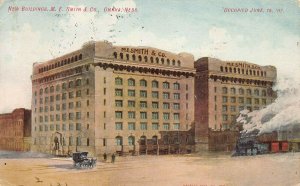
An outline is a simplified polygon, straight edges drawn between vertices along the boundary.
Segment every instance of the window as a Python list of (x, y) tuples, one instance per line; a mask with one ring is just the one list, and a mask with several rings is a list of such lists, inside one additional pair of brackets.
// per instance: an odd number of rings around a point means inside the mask
[(64, 113), (62, 115), (62, 120), (65, 121), (66, 121), (67, 117), (67, 115), (68, 114)]
[(247, 98), (246, 101), (247, 104), (252, 104), (252, 99), (251, 98)]
[(128, 86), (135, 86), (135, 80), (133, 79), (128, 79)]
[(76, 102), (76, 107), (79, 108), (81, 107), (81, 102), (79, 101)]
[(152, 123), (152, 130), (158, 130), (159, 128), (159, 127), (158, 123)]
[(244, 103), (244, 98), (243, 97), (239, 97), (239, 103), (243, 103), (242, 104)]
[(143, 90), (141, 90), (140, 93), (140, 97), (146, 98), (147, 96), (147, 91)]
[(147, 112), (140, 112), (140, 119), (147, 119)]
[(121, 89), (115, 89), (115, 96), (123, 96), (123, 90)]
[(56, 91), (59, 91), (60, 89), (60, 85), (56, 85)]
[(76, 82), (76, 86), (81, 86), (81, 79), (77, 79)]
[(163, 82), (163, 88), (165, 89), (169, 89), (170, 87), (169, 83), (167, 82)]
[(63, 93), (62, 96), (62, 100), (65, 100), (66, 98), (66, 93)]
[(69, 109), (75, 108), (74, 107), (74, 103), (73, 102), (69, 102)]
[(223, 96), (222, 99), (223, 103), (227, 103), (227, 96)]
[(169, 130), (169, 123), (163, 123), (163, 130)]
[(239, 94), (242, 95), (244, 95), (244, 89), (240, 88), (239, 90)]
[(128, 118), (131, 119), (135, 119), (135, 112), (133, 111), (129, 111), (128, 114)]
[(180, 109), (180, 104), (178, 103), (173, 103), (173, 109), (178, 110)]
[(159, 116), (158, 112), (152, 112), (152, 119), (159, 119)]
[(66, 83), (63, 83), (62, 85), (62, 89), (65, 90), (66, 90), (67, 86), (66, 87)]
[(76, 119), (81, 119), (81, 112), (76, 112)]
[(116, 145), (119, 146), (123, 144), (122, 137), (121, 136), (117, 136), (116, 139)]
[(266, 90), (262, 90), (262, 96), (266, 96)]
[(266, 105), (266, 99), (262, 99), (262, 104), (265, 105)]
[(77, 91), (76, 92), (76, 97), (81, 97), (81, 91), (79, 90)]
[(56, 114), (56, 121), (60, 121), (60, 115), (58, 114)]
[(107, 139), (103, 138), (103, 146), (106, 146), (106, 140)]
[(255, 103), (255, 104), (259, 104), (259, 99), (257, 98), (254, 99)]
[(123, 83), (122, 78), (118, 78), (120, 77), (116, 78), (115, 79), (115, 85), (122, 85)]
[(223, 114), (222, 117), (223, 121), (227, 121), (228, 119), (228, 115)]
[(128, 96), (133, 97), (135, 97), (135, 90), (128, 90)]
[(129, 136), (128, 139), (128, 145), (130, 146), (135, 145), (135, 140), (133, 136)]
[(255, 96), (259, 96), (259, 91), (260, 90), (256, 89), (254, 91)]
[(147, 123), (143, 123), (145, 122), (141, 123), (140, 124), (140, 129), (143, 130), (147, 130)]
[(74, 98), (74, 93), (73, 92), (69, 92), (69, 99)]
[(239, 111), (240, 111), (244, 110), (244, 106), (239, 106)]
[(129, 99), (128, 103), (128, 107), (135, 107), (135, 101), (130, 101)]
[(235, 88), (231, 88), (230, 90), (231, 94), (236, 94), (236, 89)]
[(174, 90), (180, 90), (180, 84), (178, 83), (174, 83), (173, 86)]
[(72, 120), (74, 119), (74, 113), (69, 113), (69, 119)]
[(153, 80), (152, 83), (152, 88), (158, 88), (159, 84), (158, 86), (158, 81)]
[(76, 130), (79, 131), (81, 130), (81, 123), (76, 123)]
[(163, 92), (163, 99), (170, 99), (170, 94), (167, 92)]
[(56, 101), (59, 101), (60, 99), (60, 94), (57, 94), (56, 97)]
[(74, 85), (73, 81), (70, 81), (69, 84), (69, 88), (72, 88)]
[(115, 124), (116, 130), (122, 130), (123, 128), (122, 123), (120, 122), (116, 122)]
[(180, 114), (178, 113), (174, 113), (173, 116), (174, 120), (180, 120)]
[(69, 130), (74, 130), (74, 126), (71, 122), (71, 124), (69, 124)]
[(163, 109), (170, 109), (170, 104), (168, 103), (163, 103)]
[(169, 120), (170, 118), (170, 114), (168, 113), (163, 113), (163, 119), (165, 120)]
[(122, 111), (116, 111), (115, 113), (115, 117), (118, 119), (122, 119)]
[(129, 122), (128, 125), (128, 130), (135, 130), (135, 123), (133, 122)]
[(145, 101), (141, 101), (140, 104), (140, 108), (147, 108), (147, 102)]
[(227, 106), (225, 105), (222, 106), (222, 111), (225, 112), (227, 112)]
[(227, 94), (227, 88), (225, 87), (222, 88), (222, 93), (225, 94)]
[[(180, 94), (178, 93), (174, 93), (174, 99), (176, 100), (180, 99)], [(187, 95), (187, 97), (188, 97), (188, 96)]]
[(87, 146), (89, 146), (89, 142), (90, 144), (89, 139), (89, 138), (87, 138)]
[(79, 146), (81, 145), (81, 139), (82, 138), (78, 137), (76, 139), (76, 145)]
[(231, 99), (231, 103), (235, 103), (236, 102), (236, 98), (235, 97), (231, 97), (230, 101)]
[(154, 109), (160, 108), (158, 106), (158, 102), (152, 102), (152, 108), (156, 108)]
[(121, 100), (115, 100), (115, 106), (118, 107), (123, 107), (123, 101)]
[(47, 95), (48, 91), (49, 93), (48, 88), (49, 87), (46, 87), (44, 91)]
[(251, 95), (251, 89), (247, 89), (247, 91), (246, 89), (247, 95)]
[(234, 106), (230, 106), (230, 110), (231, 112), (235, 112), (236, 111), (236, 107)]
[(60, 105), (58, 103), (56, 106), (56, 110), (59, 111), (60, 109)]
[(174, 123), (173, 127), (175, 131), (176, 130), (179, 130), (180, 128), (180, 124), (178, 123)]
[(69, 145), (72, 146), (73, 144), (73, 137), (69, 137)]
[(54, 96), (50, 96), (50, 102), (54, 102)]
[(152, 98), (157, 98), (158, 100), (159, 96), (157, 95), (159, 95), (157, 91), (152, 91)]
[(145, 87), (147, 87), (147, 81), (145, 80), (140, 80), (140, 86)]
[(66, 124), (62, 124), (62, 130), (65, 131), (66, 131)]

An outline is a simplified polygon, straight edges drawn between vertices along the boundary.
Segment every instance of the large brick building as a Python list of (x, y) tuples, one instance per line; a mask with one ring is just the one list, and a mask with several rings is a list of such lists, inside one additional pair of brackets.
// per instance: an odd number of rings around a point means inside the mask
[(194, 115), (194, 58), (191, 54), (185, 53), (176, 54), (150, 47), (113, 46), (110, 42), (90, 42), (83, 45), (81, 49), (49, 61), (34, 64), (32, 78), (32, 150), (49, 153), (64, 154), (77, 151), (88, 151), (94, 155), (117, 152), (122, 153), (158, 153), (192, 151), (194, 131), (193, 127)]
[(30, 150), (31, 138), (31, 111), (23, 108), (18, 108), (20, 109), (16, 109), (11, 113), (0, 114), (0, 149), (2, 150), (19, 151), (28, 151)]
[[(203, 149), (210, 150), (233, 150), (235, 140), (227, 137), (234, 136), (236, 136), (237, 127), (235, 121), (241, 110), (247, 109), (251, 111), (260, 109), (273, 102), (277, 95), (273, 92), (272, 87), (276, 80), (276, 68), (273, 66), (260, 66), (252, 63), (241, 61), (222, 61), (218, 59), (205, 57), (198, 59), (195, 63), (196, 72), (195, 83), (195, 135), (196, 149), (199, 150)], [(221, 142), (227, 143), (223, 140), (219, 140), (218, 138), (228, 139), (228, 144), (226, 146), (218, 145), (212, 145), (215, 144), (207, 140), (214, 140), (216, 143)], [(216, 131), (225, 131), (232, 131), (229, 136), (230, 132), (222, 133)]]

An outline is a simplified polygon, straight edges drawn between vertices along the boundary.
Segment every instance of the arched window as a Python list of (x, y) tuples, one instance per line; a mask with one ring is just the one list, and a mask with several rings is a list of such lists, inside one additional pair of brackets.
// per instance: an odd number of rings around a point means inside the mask
[(114, 52), (113, 54), (115, 59), (117, 59), (117, 52)]
[(135, 86), (135, 80), (131, 78), (129, 79), (128, 80), (128, 86)]
[(240, 75), (240, 68), (238, 68), (238, 72)]
[(181, 63), (179, 59), (177, 62), (178, 67), (179, 66), (181, 66)]
[(228, 68), (226, 66), (225, 68), (225, 72), (228, 72)]
[(64, 64), (62, 60), (61, 62), (61, 66), (65, 65)]
[(79, 55), (79, 60), (83, 59), (82, 58), (82, 54)]
[(142, 59), (141, 54), (140, 56), (139, 54), (138, 59), (141, 63)]
[(156, 58), (156, 62), (158, 65), (159, 61), (159, 58), (157, 56)]
[(259, 96), (259, 91), (260, 90), (256, 89), (255, 88), (254, 93), (256, 96)]
[(172, 61), (172, 65), (175, 66), (175, 60), (173, 59)]
[(68, 58), (68, 64), (70, 64), (70, 58)]
[(140, 145), (146, 145), (147, 140), (146, 137), (147, 136), (141, 136), (140, 141)]
[(256, 76), (256, 71), (253, 71), (253, 75)]
[(135, 145), (135, 137), (133, 136), (129, 136), (128, 139), (128, 145), (131, 146)]
[(150, 57), (150, 62), (153, 63), (153, 57)]
[(123, 140), (121, 136), (118, 136), (115, 138), (116, 142), (117, 147), (118, 146), (123, 145)]
[(147, 87), (147, 81), (143, 79), (141, 80), (140, 81), (140, 86), (145, 87)]
[(129, 54), (126, 54), (126, 60), (129, 60)]
[(136, 60), (136, 56), (133, 54), (132, 56), (132, 60), (135, 61)]
[(228, 90), (227, 91), (227, 87), (223, 87), (222, 89), (222, 93), (225, 94), (227, 94)]
[(81, 79), (77, 79), (76, 82), (76, 86), (81, 86)]
[(249, 74), (252, 75), (252, 70), (249, 70)]
[(70, 81), (69, 84), (69, 88), (72, 88), (74, 84), (73, 81)]
[(242, 69), (242, 74), (244, 74), (244, 69)]
[(118, 77), (116, 78), (115, 79), (115, 85), (122, 85), (123, 83), (122, 78)]
[(174, 90), (180, 90), (180, 84), (178, 83), (173, 83), (173, 86)]
[(51, 86), (50, 88), (50, 92), (53, 93), (54, 91), (54, 86)]
[(146, 56), (144, 56), (144, 61), (147, 62), (148, 62), (148, 57)]
[(60, 89), (60, 85), (58, 83), (56, 86), (56, 91), (59, 91)]
[(123, 57), (124, 57), (122, 52), (121, 54), (120, 52), (120, 57), (123, 61)]
[(230, 88), (231, 94), (236, 94), (236, 89), (235, 88), (231, 88), (231, 90)]
[(73, 56), (72, 58), (71, 56), (71, 62), (75, 61), (74, 60)]
[(251, 95), (252, 93), (251, 89), (247, 89), (247, 91), (246, 89), (247, 95)]
[(78, 59), (77, 54), (75, 57), (75, 61), (79, 60)]
[(230, 66), (229, 71), (231, 74), (232, 72), (232, 68)]
[(170, 86), (169, 82), (163, 82), (163, 88), (165, 89), (169, 89), (170, 87)]
[(223, 66), (221, 66), (220, 69), (221, 72), (223, 72)]
[(158, 81), (154, 80), (152, 82), (152, 88), (158, 88), (159, 84)]
[(234, 73), (236, 73), (236, 68), (234, 68)]
[(239, 90), (239, 94), (242, 95), (244, 95), (244, 89), (240, 88)]

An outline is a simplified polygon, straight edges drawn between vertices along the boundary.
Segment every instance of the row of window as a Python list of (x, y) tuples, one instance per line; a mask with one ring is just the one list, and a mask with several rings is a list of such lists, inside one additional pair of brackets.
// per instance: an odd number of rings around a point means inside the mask
[[(239, 110), (239, 112), (245, 109), (246, 108), (243, 106), (239, 106), (239, 107), (234, 106), (230, 106), (230, 107), (226, 105), (222, 105), (222, 112), (228, 112), (228, 108), (230, 108), (230, 112), (236, 112), (237, 110), (236, 111), (237, 107)], [(253, 110), (259, 110), (259, 107), (257, 106), (253, 108), (255, 109)], [(252, 108), (251, 107), (246, 107), (247, 108), (251, 108), (248, 110), (252, 110)]]
[[(74, 102), (70, 102), (68, 103), (68, 107), (69, 109), (73, 109), (74, 107), (79, 108), (81, 108), (81, 101), (78, 101)], [(52, 105), (49, 106), (39, 107), (39, 112), (48, 112), (50, 109), (50, 111), (54, 111), (54, 106)], [(65, 110), (67, 109), (67, 105), (66, 103), (62, 103), (60, 106), (60, 104), (56, 104), (55, 107), (56, 111)], [(87, 106), (89, 106), (89, 100), (87, 100), (86, 103)], [(36, 107), (35, 109), (35, 113), (36, 113), (37, 109)]]
[[(147, 98), (148, 96), (147, 91), (145, 90), (140, 90), (139, 92), (139, 96), (143, 98)], [(127, 89), (127, 95), (130, 97), (135, 97), (136, 95), (136, 91), (134, 90), (129, 89), (128, 91)], [(115, 96), (123, 96), (123, 89), (115, 89)], [(154, 98), (158, 99), (159, 97), (159, 92), (157, 91), (152, 91), (151, 93), (151, 97)], [(170, 95), (172, 95), (168, 92), (163, 92), (162, 95), (163, 99), (170, 99)], [(178, 100), (180, 99), (180, 93), (173, 93), (173, 99)], [(186, 98), (188, 101), (188, 94), (186, 94)]]
[[(48, 97), (40, 98), (39, 103), (42, 104), (43, 104), (44, 101), (46, 104), (50, 102), (54, 102), (54, 98), (55, 98), (56, 101), (65, 100), (67, 99), (67, 97), (70, 99), (77, 97), (76, 98), (82, 97), (82, 91), (80, 90), (75, 91), (77, 92), (70, 92), (66, 93), (58, 94), (54, 97), (55, 96), (53, 95)], [(88, 95), (90, 94), (89, 89), (86, 89), (85, 94)], [(35, 105), (36, 103), (36, 98), (35, 100)]]
[(226, 67), (221, 66), (220, 69), (221, 72), (227, 72), (234, 73), (243, 74), (257, 76), (262, 76), (266, 77), (266, 71), (252, 70), (249, 69), (248, 71), (248, 69), (246, 70), (238, 68)]
[[(115, 59), (128, 60), (143, 62), (148, 62), (148, 56), (147, 56), (142, 57), (141, 55), (135, 56), (137, 55), (133, 54), (131, 56), (128, 54), (124, 55), (123, 53), (119, 53), (119, 56), (117, 52), (114, 52), (113, 54)], [(174, 65), (181, 66), (181, 61), (179, 60), (177, 60), (177, 64), (174, 58), (172, 61), (170, 59), (160, 58), (157, 57), (155, 58), (151, 56), (149, 59), (150, 61), (150, 63), (154, 63), (154, 62), (158, 64), (167, 65), (171, 65), (176, 66)]]
[[(39, 125), (39, 131), (60, 131), (60, 130), (64, 131), (68, 130), (70, 131), (77, 130), (75, 131), (80, 131), (82, 130), (82, 126), (81, 123), (76, 123), (75, 125), (72, 123), (70, 123), (67, 127), (67, 124), (61, 124), (63, 125), (57, 124), (43, 125)], [(87, 129), (89, 129), (89, 124), (87, 124)], [(35, 132), (37, 130), (36, 126), (35, 128)]]
[[(87, 145), (85, 146), (90, 146), (90, 139), (88, 138), (86, 138), (86, 144), (82, 144), (82, 140), (81, 137), (74, 137), (70, 136), (68, 139), (68, 145), (71, 146), (75, 145), (78, 146)], [(40, 144), (38, 145), (46, 145), (46, 139), (42, 137), (41, 138), (40, 137), (38, 141), (37, 138), (34, 138), (34, 144), (36, 145)], [(63, 146), (66, 146), (67, 145), (66, 138), (64, 138), (63, 136), (62, 141)], [(74, 143), (74, 139), (76, 139), (76, 140)]]
[[(131, 78), (127, 80), (127, 85), (130, 86), (136, 86), (136, 82), (135, 79)], [(123, 85), (123, 79), (119, 77), (115, 78), (115, 85)], [(151, 82), (152, 88), (159, 88), (159, 82), (155, 80), (154, 80)], [(147, 81), (143, 79), (139, 81), (139, 85), (142, 87), (147, 87)], [(173, 84), (173, 89), (176, 90), (180, 90), (180, 84), (176, 82), (174, 83)], [(162, 84), (164, 89), (169, 89), (170, 87), (170, 83), (168, 82), (163, 82), (163, 84)], [(188, 90), (188, 85), (186, 85), (186, 90)]]
[[(53, 115), (47, 116), (48, 115), (44, 116), (39, 116), (39, 122), (45, 122), (43, 121), (47, 122), (49, 121), (53, 122), (54, 120), (57, 121), (61, 121), (59, 120), (66, 121), (67, 119), (70, 120), (75, 120), (73, 119), (80, 120), (82, 117), (81, 112), (72, 113), (74, 112), (72, 112), (67, 115), (67, 113)], [(86, 118), (89, 118), (90, 116), (89, 112), (86, 113)], [(35, 117), (35, 121), (36, 123), (36, 119)]]
[[(62, 88), (62, 90), (66, 90), (68, 86), (68, 88), (80, 87), (82, 84), (82, 80), (80, 79), (78, 79), (74, 81), (69, 81), (68, 84), (66, 82), (62, 83), (62, 84), (61, 88), (59, 84), (56, 85), (55, 89), (58, 93)], [(48, 92), (53, 93), (54, 91), (54, 87), (53, 85), (49, 87), (41, 88), (39, 91), (39, 95), (43, 95), (43, 93), (47, 94)], [(85, 84), (88, 85), (89, 83), (89, 79), (86, 79), (86, 80)], [(37, 96), (37, 92), (35, 91), (34, 95)]]
[[(266, 99), (252, 98), (236, 97), (230, 97), (230, 101), (231, 103), (235, 103), (237, 102), (241, 104), (247, 103), (245, 104), (251, 104), (253, 103), (252, 100), (254, 100), (254, 105), (255, 104), (259, 104), (266, 105)], [(228, 101), (228, 97), (226, 96), (222, 96), (222, 101), (223, 103), (227, 103)], [(215, 97), (215, 101), (217, 100), (216, 98), (218, 97)]]
[[(142, 130), (149, 130), (148, 125), (149, 124), (145, 122), (141, 122), (139, 126), (139, 129)], [(124, 128), (124, 124), (121, 122), (116, 122), (115, 125), (115, 130), (123, 130)], [(130, 130), (136, 130), (136, 123), (132, 122), (128, 122), (127, 129)], [(157, 123), (152, 123), (151, 125), (151, 129), (154, 130), (159, 130), (159, 124)], [(170, 130), (170, 123), (163, 123), (162, 127), (164, 127), (161, 129), (166, 130)], [(173, 129), (174, 130), (179, 130), (180, 128), (180, 123), (175, 123), (174, 122), (172, 130)]]
[[(130, 107), (136, 107), (136, 102), (132, 100), (128, 100), (127, 102), (127, 106)], [(140, 108), (148, 108), (148, 105), (146, 101), (140, 101), (139, 104)], [(115, 100), (115, 106), (118, 107), (123, 107), (123, 100)], [(168, 103), (164, 102), (163, 104), (162, 102), (162, 108), (165, 109), (170, 109), (170, 103)], [(179, 110), (180, 108), (180, 103), (173, 103), (172, 106), (173, 104), (173, 109), (175, 110)], [(159, 107), (159, 102), (152, 102), (152, 108), (158, 109)]]
[(45, 66), (41, 68), (39, 68), (39, 73), (41, 73), (52, 69), (57, 68), (61, 66), (63, 66), (77, 61), (82, 59), (82, 54), (78, 54), (80, 55), (76, 55), (71, 57), (67, 59), (61, 60), (60, 62), (56, 62), (56, 63)]
[[(128, 111), (127, 113), (127, 117), (130, 119), (135, 119), (136, 117), (136, 112), (134, 111)], [(123, 111), (115, 111), (115, 118), (118, 119), (123, 119)], [(139, 113), (140, 115), (140, 119), (147, 119), (148, 117), (148, 116), (147, 112), (141, 112)], [(151, 117), (153, 119), (157, 119), (155, 120), (159, 119), (159, 112), (152, 112)], [(162, 116), (164, 120), (169, 120), (170, 118), (170, 113), (166, 113), (164, 112)], [(173, 113), (173, 120), (180, 120), (180, 114), (178, 113)]]
[[(266, 90), (261, 90), (261, 95), (260, 92), (258, 89), (255, 89), (253, 92), (255, 96), (266, 96)], [(223, 94), (227, 94), (228, 92), (228, 88), (226, 87), (222, 87), (222, 92)], [(238, 91), (240, 95), (244, 95), (245, 93), (244, 89), (243, 88), (239, 88)], [(236, 94), (236, 89), (234, 88), (230, 88), (230, 93), (232, 94)], [(250, 89), (246, 89), (246, 94), (248, 95), (252, 95), (252, 90)], [(215, 86), (215, 93), (217, 92), (217, 88)]]

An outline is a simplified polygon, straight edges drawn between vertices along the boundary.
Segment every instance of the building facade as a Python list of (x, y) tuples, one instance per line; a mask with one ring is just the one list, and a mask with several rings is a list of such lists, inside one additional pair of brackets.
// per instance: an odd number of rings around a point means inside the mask
[(32, 78), (32, 150), (42, 152), (56, 154), (66, 154), (77, 151), (87, 151), (96, 156), (106, 153), (127, 153), (140, 154), (149, 152), (159, 154), (161, 150), (171, 152), (173, 144), (176, 152), (183, 150), (191, 151), (192, 149), (194, 131), (193, 127), (194, 117), (194, 59), (192, 55), (187, 53), (176, 54), (155, 48), (147, 47), (114, 46), (108, 42), (89, 42), (83, 45), (81, 49), (49, 61), (34, 64)]
[[(260, 109), (273, 102), (276, 97), (276, 95), (272, 88), (276, 80), (277, 73), (275, 66), (260, 66), (252, 63), (241, 61), (222, 61), (218, 59), (205, 57), (198, 59), (195, 63), (196, 72), (195, 83), (195, 137), (196, 149), (200, 150), (202, 149), (211, 150), (215, 149), (208, 140), (221, 141), (216, 139), (216, 136), (224, 137), (227, 134), (221, 134), (217, 131), (231, 130), (232, 131), (237, 130), (236, 119), (240, 111), (247, 109), (251, 111)], [(235, 140), (231, 140), (233, 143), (224, 149), (233, 150), (234, 142)]]
[(0, 149), (2, 150), (17, 151), (28, 151), (30, 150), (31, 140), (31, 111), (23, 108), (20, 108), (16, 109), (11, 113), (0, 114)]

